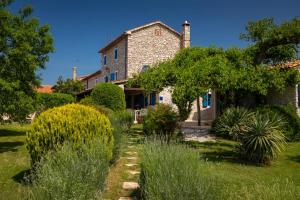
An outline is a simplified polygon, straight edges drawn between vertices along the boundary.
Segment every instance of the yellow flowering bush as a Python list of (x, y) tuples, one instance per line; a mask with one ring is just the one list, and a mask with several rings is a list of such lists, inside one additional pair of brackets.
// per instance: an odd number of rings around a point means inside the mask
[(50, 109), (40, 114), (33, 122), (31, 128), (27, 133), (26, 143), (33, 163), (39, 160), (44, 154), (50, 150), (54, 150), (65, 142), (73, 144), (74, 148), (79, 149), (82, 143), (88, 143), (96, 139), (106, 148), (108, 159), (112, 159), (112, 153), (114, 141), (111, 124), (108, 118), (93, 108), (88, 106), (77, 104), (68, 104), (63, 106)]

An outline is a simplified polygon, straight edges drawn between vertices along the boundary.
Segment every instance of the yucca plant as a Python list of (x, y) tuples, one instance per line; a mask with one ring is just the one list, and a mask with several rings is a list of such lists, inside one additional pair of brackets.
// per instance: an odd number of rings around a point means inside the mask
[(231, 107), (233, 108), (228, 108), (222, 115), (222, 116), (217, 119), (214, 123), (212, 129), (212, 130), (215, 134), (219, 136), (236, 140), (239, 140), (239, 135), (240, 135), (247, 131), (248, 127), (248, 124), (253, 120), (254, 114), (254, 113), (242, 107)]
[(240, 137), (241, 145), (240, 147), (241, 155), (248, 160), (258, 163), (265, 164), (270, 164), (271, 161), (277, 157), (280, 152), (284, 149), (285, 143), (285, 137), (282, 131), (282, 127), (284, 124), (283, 120), (276, 114), (270, 115), (271, 114), (263, 115), (257, 113), (252, 123), (248, 127), (246, 132)]

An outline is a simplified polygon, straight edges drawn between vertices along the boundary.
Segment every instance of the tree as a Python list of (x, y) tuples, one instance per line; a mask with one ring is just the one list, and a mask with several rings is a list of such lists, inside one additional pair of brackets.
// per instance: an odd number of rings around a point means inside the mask
[(61, 93), (70, 94), (74, 96), (78, 93), (84, 90), (84, 86), (82, 82), (78, 80), (67, 79), (65, 80), (60, 76), (57, 81), (56, 83), (57, 84), (53, 86), (54, 91), (58, 93)]
[(10, 0), (5, 0), (0, 2), (0, 115), (5, 113), (10, 115), (14, 119), (22, 118), (30, 112), (32, 111), (35, 94), (35, 89), (40, 85), (40, 79), (36, 74), (37, 69), (45, 69), (45, 63), (49, 60), (48, 53), (53, 52), (53, 40), (50, 33), (50, 29), (48, 25), (40, 25), (38, 19), (31, 17), (33, 11), (31, 7), (25, 7), (19, 11), (19, 14), (14, 14), (7, 10), (7, 6), (13, 1)]
[(251, 42), (249, 47), (245, 49), (253, 58), (253, 64), (258, 65), (263, 63), (268, 64), (275, 64), (279, 62), (285, 61), (297, 58), (297, 46), (300, 42), (300, 18), (295, 18), (290, 21), (285, 22), (279, 25), (275, 24), (273, 18), (265, 18), (256, 22), (250, 21), (246, 27), (246, 32), (241, 34), (240, 38), (247, 41)]

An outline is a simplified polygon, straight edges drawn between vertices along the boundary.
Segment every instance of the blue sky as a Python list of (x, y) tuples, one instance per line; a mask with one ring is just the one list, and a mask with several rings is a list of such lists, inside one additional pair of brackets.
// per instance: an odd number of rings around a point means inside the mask
[(10, 7), (14, 12), (25, 5), (31, 5), (34, 9), (33, 15), (39, 19), (42, 24), (46, 23), (50, 25), (54, 40), (55, 52), (50, 55), (50, 60), (47, 64), (47, 69), (39, 72), (43, 80), (43, 84), (54, 84), (60, 74), (65, 78), (71, 77), (72, 72), (72, 67), (77, 66), (79, 75), (87, 74), (95, 71), (100, 68), (100, 57), (97, 51), (110, 41), (126, 30), (154, 21), (159, 20), (181, 32), (181, 25), (184, 20), (188, 20), (191, 24), (191, 38), (192, 46), (207, 46), (212, 45), (225, 47), (236, 46), (242, 47), (248, 44), (239, 39), (239, 34), (244, 31), (246, 23), (251, 20), (255, 20), (267, 17), (274, 17), (276, 22), (280, 22), (291, 19), (296, 16), (300, 17), (300, 0), (294, 0), (205, 0), (152, 0), (148, 1), (136, 0), (84, 0), (16, 0)]

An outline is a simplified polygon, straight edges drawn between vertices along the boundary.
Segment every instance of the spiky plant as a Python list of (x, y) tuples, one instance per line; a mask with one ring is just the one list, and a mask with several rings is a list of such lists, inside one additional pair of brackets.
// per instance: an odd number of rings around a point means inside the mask
[(217, 119), (214, 123), (212, 128), (214, 133), (219, 136), (236, 140), (239, 140), (239, 135), (240, 135), (247, 131), (248, 125), (253, 119), (254, 113), (242, 107), (231, 107), (233, 108), (228, 108), (222, 115), (222, 116)]
[(284, 124), (283, 120), (276, 114), (270, 115), (271, 114), (262, 115), (257, 113), (252, 123), (248, 127), (247, 131), (240, 138), (241, 144), (240, 148), (242, 156), (248, 160), (258, 163), (265, 164), (270, 164), (271, 161), (277, 157), (279, 153), (283, 150), (286, 142), (285, 137), (282, 131), (282, 127)]

